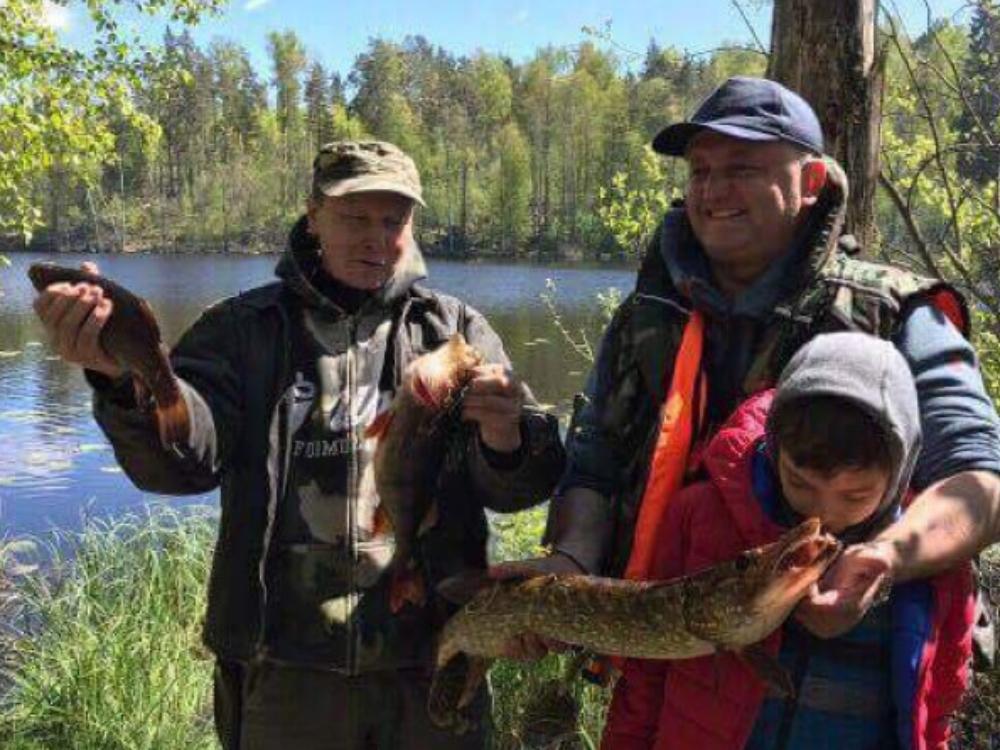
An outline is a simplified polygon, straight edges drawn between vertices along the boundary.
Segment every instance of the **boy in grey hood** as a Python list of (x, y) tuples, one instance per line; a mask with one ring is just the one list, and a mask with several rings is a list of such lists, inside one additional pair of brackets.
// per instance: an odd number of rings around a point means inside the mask
[[(770, 695), (762, 681), (752, 677), (743, 656), (722, 653), (702, 658), (666, 662), (627, 660), (616, 687), (604, 734), (602, 748), (796, 750), (819, 748), (889, 748), (923, 750), (947, 748), (950, 719), (967, 685), (974, 601), (969, 563), (931, 578), (892, 585), (887, 569), (871, 565), (858, 584), (872, 603), (859, 623), (835, 638), (819, 638), (793, 615), (757, 649), (757, 667), (775, 655), (794, 687), (789, 696)], [(661, 526), (650, 578), (661, 580), (694, 573), (773, 539), (805, 518), (817, 516), (853, 555), (902, 511), (922, 441), (916, 390), (907, 362), (891, 343), (860, 333), (834, 333), (816, 336), (796, 353), (781, 374), (776, 390), (760, 392), (743, 402), (707, 445), (703, 454), (704, 480), (688, 485), (671, 499)], [(815, 597), (839, 594), (820, 581)]]
[[(860, 333), (833, 333), (816, 337), (794, 356), (781, 374), (767, 424), (772, 459), (781, 477), (785, 509), (802, 516), (819, 515), (844, 543), (850, 544), (869, 539), (892, 520), (908, 490), (922, 442), (918, 402), (914, 380), (905, 359), (891, 343)], [(880, 498), (871, 496), (849, 509), (824, 507), (799, 489), (811, 479), (828, 480), (842, 469), (871, 474), (870, 481), (886, 484)], [(872, 429), (865, 435), (837, 435), (837, 419), (829, 420), (828, 412), (840, 413), (852, 407), (870, 419)], [(849, 438), (854, 446), (873, 440), (872, 446), (848, 452), (830, 452), (830, 447)], [(863, 477), (854, 482), (854, 490), (865, 484)]]

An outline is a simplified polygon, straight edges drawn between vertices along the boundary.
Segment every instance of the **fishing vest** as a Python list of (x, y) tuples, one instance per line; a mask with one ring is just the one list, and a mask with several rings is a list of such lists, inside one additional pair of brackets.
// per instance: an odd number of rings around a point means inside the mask
[[(636, 290), (623, 302), (612, 321), (604, 341), (610, 349), (605, 360), (611, 363), (609, 395), (601, 406), (602, 428), (622, 441), (624, 454), (631, 457), (623, 472), (622, 491), (613, 500), (615, 506), (613, 542), (606, 573), (620, 575), (629, 557), (639, 503), (648, 476), (650, 459), (657, 436), (659, 414), (684, 329), (690, 314), (691, 302), (673, 286), (657, 243), (653, 243), (640, 268)], [(835, 249), (799, 291), (777, 303), (763, 324), (765, 331), (742, 383), (742, 398), (774, 385), (785, 365), (803, 344), (821, 333), (850, 330), (864, 332), (887, 339), (894, 335), (910, 309), (920, 303), (931, 302), (967, 337), (970, 317), (963, 297), (948, 284), (898, 268), (859, 259), (853, 237), (840, 237)], [(710, 438), (710, 428), (704, 425), (695, 445)], [(570, 424), (570, 441), (577, 425)], [(708, 390), (711, 401), (712, 383), (709, 379)], [(577, 412), (582, 404), (578, 395)]]

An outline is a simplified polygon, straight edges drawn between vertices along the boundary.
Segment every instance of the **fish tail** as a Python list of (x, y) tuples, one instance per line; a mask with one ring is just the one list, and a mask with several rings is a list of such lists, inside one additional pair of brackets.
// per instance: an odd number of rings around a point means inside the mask
[(166, 447), (177, 444), (186, 444), (190, 437), (190, 417), (186, 402), (178, 389), (170, 400), (156, 401), (155, 416), (161, 443)]
[(471, 657), (460, 652), (456, 654), (434, 673), (428, 695), (427, 708), (428, 714), (434, 724), (460, 735), (476, 727), (477, 723), (470, 706), (490, 664), (489, 660)]

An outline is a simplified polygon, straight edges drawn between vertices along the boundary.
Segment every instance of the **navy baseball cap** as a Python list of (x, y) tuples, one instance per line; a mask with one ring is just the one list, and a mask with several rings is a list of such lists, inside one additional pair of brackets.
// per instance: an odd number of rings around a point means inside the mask
[(671, 156), (683, 156), (691, 139), (700, 132), (708, 130), (738, 139), (765, 142), (784, 141), (801, 147), (819, 156), (824, 148), (822, 129), (814, 111), (802, 97), (776, 82), (767, 79), (747, 77), (732, 77), (716, 89), (699, 107), (690, 120), (666, 126), (652, 141), (654, 151)]

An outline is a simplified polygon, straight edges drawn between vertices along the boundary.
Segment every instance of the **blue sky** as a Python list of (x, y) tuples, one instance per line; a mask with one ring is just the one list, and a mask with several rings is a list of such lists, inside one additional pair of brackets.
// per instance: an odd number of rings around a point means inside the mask
[[(206, 20), (192, 32), (200, 45), (219, 37), (238, 42), (247, 49), (261, 74), (269, 70), (265, 39), (268, 31), (292, 29), (301, 37), (311, 58), (318, 60), (329, 68), (346, 74), (357, 54), (365, 50), (369, 38), (377, 36), (399, 41), (407, 34), (422, 34), (433, 44), (459, 55), (473, 54), (476, 50), (505, 54), (522, 63), (537, 49), (548, 44), (559, 46), (576, 44), (588, 37), (581, 30), (583, 26), (603, 28), (609, 19), (611, 36), (624, 62), (629, 63), (628, 49), (641, 54), (652, 37), (660, 43), (693, 52), (707, 51), (727, 41), (750, 44), (753, 39), (732, 0), (628, 0), (430, 0), (424, 3), (407, 0), (232, 0), (220, 17)], [(89, 35), (85, 12), (76, 1), (58, 17), (63, 34), (72, 44), (85, 45)], [(882, 0), (885, 7), (897, 6), (910, 33), (916, 36), (927, 27), (925, 0)], [(770, 5), (760, 0), (740, 0), (753, 26), (766, 45), (769, 32)], [(127, 24), (149, 42), (158, 42), (165, 26), (161, 20), (132, 17)], [(935, 17), (960, 15), (965, 0), (928, 0)]]

